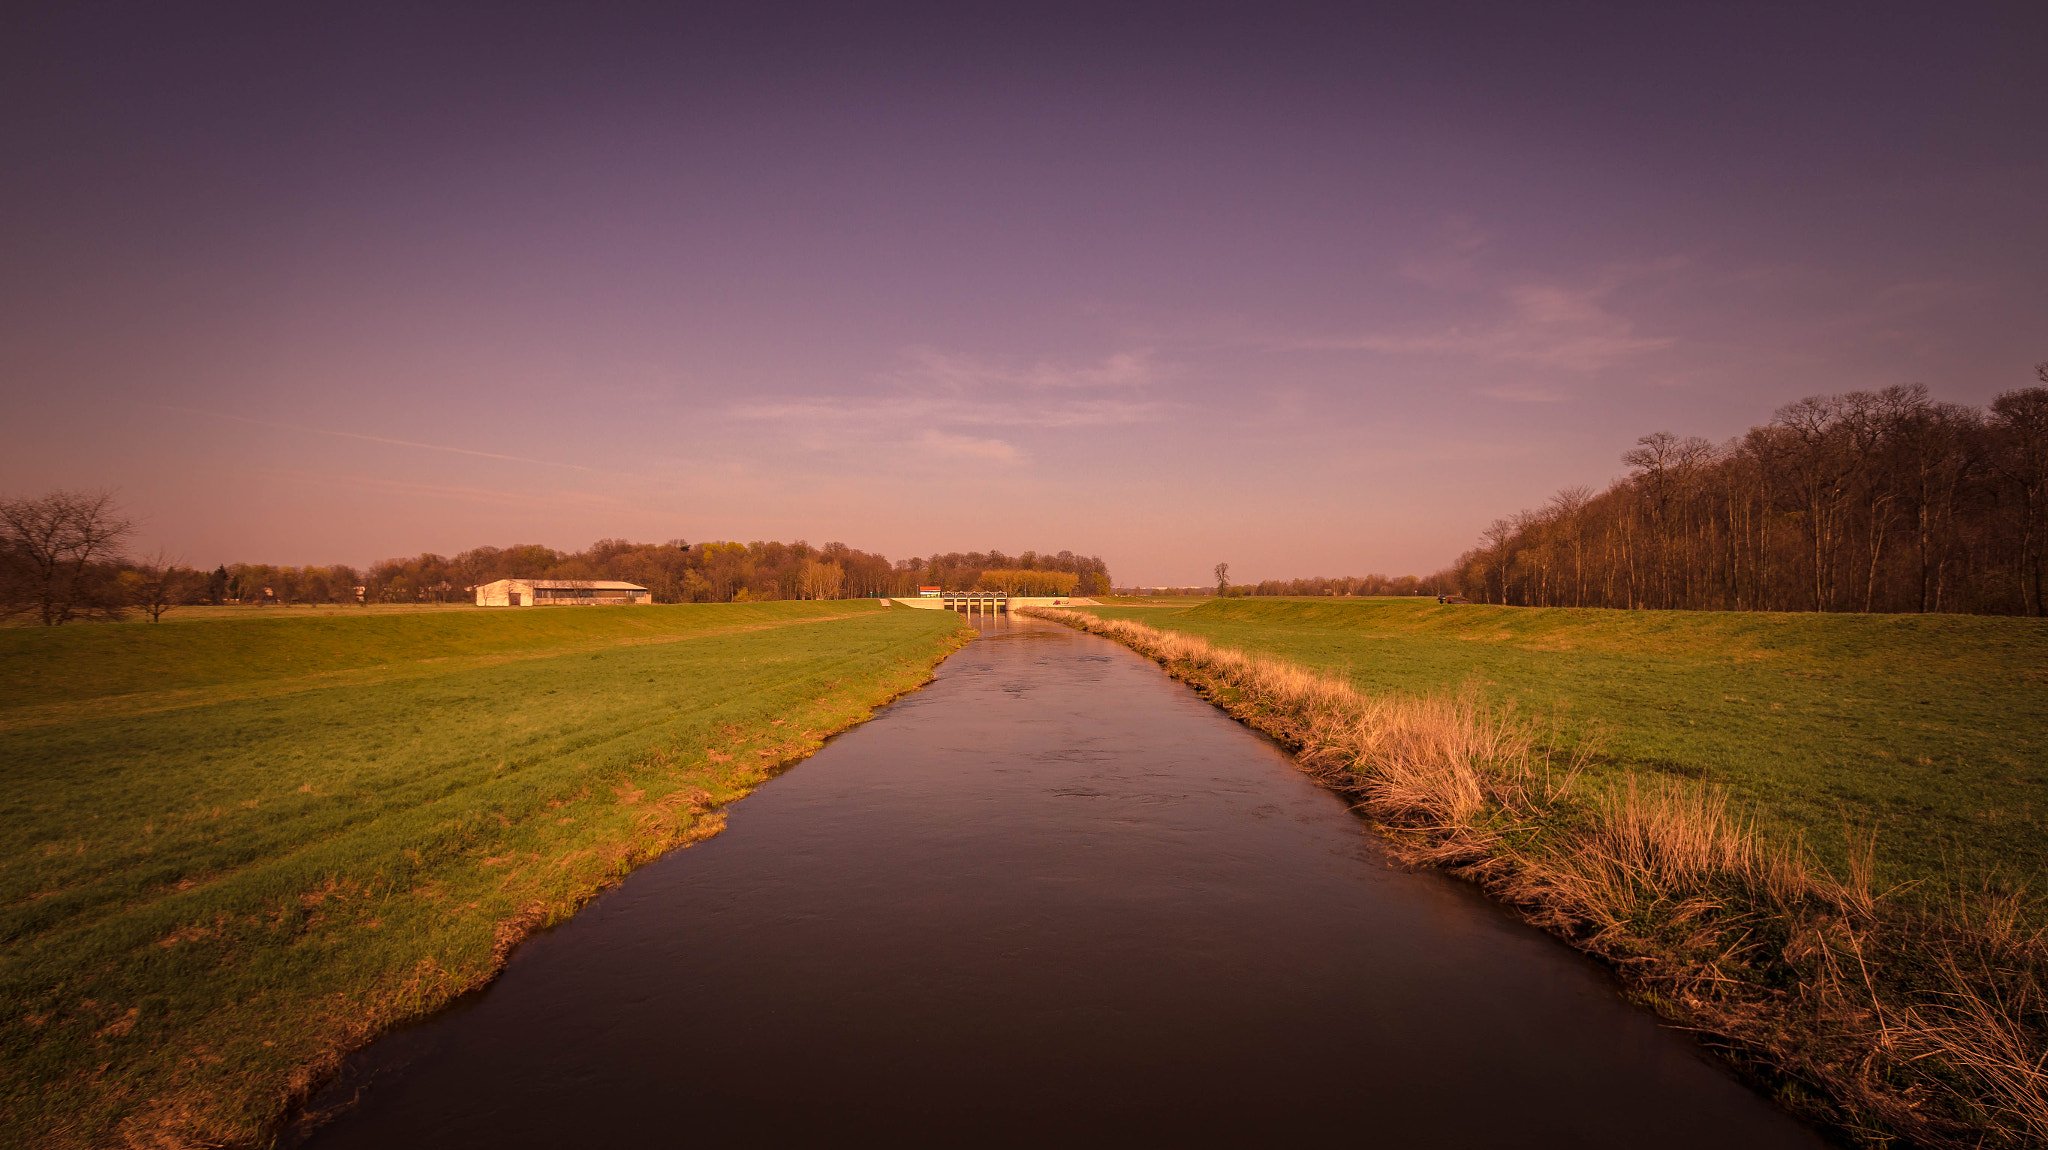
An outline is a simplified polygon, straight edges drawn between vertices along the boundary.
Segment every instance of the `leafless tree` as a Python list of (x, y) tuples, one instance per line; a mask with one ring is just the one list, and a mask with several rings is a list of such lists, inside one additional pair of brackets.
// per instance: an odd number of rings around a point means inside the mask
[(0, 499), (0, 563), (4, 563), (4, 609), (9, 613), (34, 612), (46, 627), (80, 618), (118, 616), (121, 604), (110, 565), (119, 560), (122, 543), (133, 533), (133, 522), (121, 516), (110, 491), (78, 492), (55, 491), (38, 498)]
[(821, 562), (813, 558), (806, 558), (799, 569), (798, 582), (800, 597), (804, 599), (817, 600), (833, 599), (838, 596), (844, 581), (844, 569), (835, 563)]
[(1594, 497), (1593, 488), (1583, 485), (1575, 485), (1561, 490), (1551, 498), (1550, 507), (1557, 527), (1569, 544), (1573, 565), (1573, 606), (1583, 606), (1585, 598), (1585, 550), (1587, 531), (1584, 513)]
[(1812, 396), (1782, 407), (1774, 415), (1774, 426), (1784, 428), (1794, 449), (1789, 454), (1790, 476), (1802, 502), (1800, 509), (1811, 560), (1810, 575), (1811, 609), (1818, 611), (1834, 608), (1839, 546), (1842, 533), (1843, 502), (1859, 462), (1848, 446), (1845, 424), (1845, 396)]
[(1664, 433), (1644, 437), (1623, 458), (1632, 471), (1599, 494), (1568, 490), (1541, 510), (1498, 519), (1444, 579), (1476, 598), (1519, 605), (1847, 611), (1946, 611), (2041, 614), (2048, 611), (2048, 385), (2000, 394), (1987, 410), (1935, 401), (1921, 385), (1899, 385), (1872, 391), (1810, 397), (1779, 409), (1771, 422), (1721, 446)]
[(160, 622), (162, 615), (175, 607), (186, 605), (204, 580), (203, 574), (182, 565), (160, 548), (150, 556), (135, 563), (129, 572), (134, 580), (132, 602), (149, 616), (151, 622)]
[[(2048, 547), (2048, 389), (2034, 388), (1999, 395), (1992, 404), (1993, 421), (2002, 441), (2001, 470), (2018, 496), (2021, 544), (2017, 574), (2025, 614), (2040, 616), (2048, 609)], [(2048, 385), (2048, 363), (2037, 365), (2036, 373), (2043, 383)]]

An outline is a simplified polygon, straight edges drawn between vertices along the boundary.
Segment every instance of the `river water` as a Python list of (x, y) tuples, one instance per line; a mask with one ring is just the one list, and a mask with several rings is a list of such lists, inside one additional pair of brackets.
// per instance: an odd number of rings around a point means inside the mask
[(357, 1104), (311, 1138), (314, 1147), (895, 1143), (1239, 1144), (1311, 1137), (1390, 1147), (1813, 1147), (1820, 1141), (1703, 1055), (1690, 1039), (1621, 1001), (1600, 969), (1449, 879), (1395, 868), (1343, 802), (1295, 771), (1286, 755), (1123, 647), (1047, 623), (1000, 618), (939, 668), (938, 677), (731, 808), (725, 833), (647, 865), (568, 922), (520, 947), (497, 983), (435, 1019), (385, 1038), (357, 1057), (319, 1103), (357, 1096)]

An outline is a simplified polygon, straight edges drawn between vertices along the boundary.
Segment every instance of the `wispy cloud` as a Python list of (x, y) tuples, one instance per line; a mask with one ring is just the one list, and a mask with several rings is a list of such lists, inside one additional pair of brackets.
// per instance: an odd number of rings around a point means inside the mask
[(1433, 249), (1404, 260), (1400, 267), (1402, 278), (1439, 288), (1453, 288), (1469, 286), (1480, 277), (1479, 259), (1491, 236), (1481, 230), (1469, 217), (1455, 216), (1444, 223), (1443, 242)]
[(411, 498), (436, 499), (528, 509), (540, 506), (564, 508), (614, 507), (634, 506), (632, 502), (605, 494), (556, 488), (539, 491), (514, 491), (505, 489), (422, 483), (379, 476), (362, 476), (286, 469), (250, 473), (277, 481), (341, 488)]
[(1474, 395), (1484, 395), (1489, 399), (1504, 399), (1509, 403), (1565, 403), (1571, 396), (1551, 387), (1523, 387), (1519, 385), (1507, 385), (1507, 387), (1481, 387)]
[(948, 353), (926, 346), (917, 346), (906, 350), (907, 367), (891, 375), (900, 381), (961, 391), (1133, 388), (1159, 382), (1166, 373), (1148, 348), (1115, 353), (1097, 362), (1076, 364), (1047, 360), (1019, 363)]
[(1500, 288), (1494, 293), (1507, 314), (1491, 323), (1459, 325), (1422, 332), (1382, 332), (1295, 341), (1291, 345), (1304, 350), (1351, 350), (1393, 355), (1462, 357), (1500, 363), (1532, 365), (1584, 373), (1595, 372), (1639, 356), (1675, 346), (1676, 338), (1640, 334), (1632, 321), (1611, 311), (1605, 303), (1614, 286), (1574, 287), (1552, 282), (1528, 282)]
[(918, 441), (925, 449), (937, 455), (958, 458), (971, 458), (1015, 462), (1021, 458), (1021, 453), (1013, 444), (997, 439), (987, 439), (956, 435), (927, 429)]
[[(1401, 276), (1435, 292), (1467, 297), (1471, 310), (1488, 318), (1421, 330), (1378, 330), (1284, 341), (1282, 346), (1297, 350), (1359, 351), (1398, 356), (1458, 358), (1586, 374), (1675, 346), (1677, 338), (1641, 333), (1633, 320), (1615, 310), (1612, 300), (1624, 288), (1677, 271), (1685, 261), (1672, 259), (1633, 265), (1611, 265), (1577, 278), (1516, 275), (1487, 270), (1484, 257), (1490, 239), (1468, 220), (1456, 219), (1447, 224), (1444, 240), (1435, 248), (1402, 263)], [(1515, 395), (1502, 398), (1533, 399), (1534, 395)]]
[(157, 404), (158, 409), (203, 416), (223, 420), (323, 436), (348, 439), (557, 468), (588, 472), (596, 470), (585, 466), (452, 446), (427, 443), (331, 429), (324, 429), (179, 406)]
[(1509, 385), (1476, 389), (1476, 394), (1488, 398), (1511, 402), (1534, 403), (1557, 403), (1567, 401), (1570, 397), (1561, 391), (1540, 387)]
[[(1748, 323), (1748, 328), (1794, 326), (1804, 337), (1823, 332), (1828, 343), (1851, 341), (1864, 346), (1887, 344), (1887, 355), (1897, 355), (1899, 344), (1935, 344), (1949, 327), (1937, 317), (1984, 306), (1995, 294), (1987, 283), (1958, 278), (1905, 278), (1881, 280), (1825, 266), (1781, 261), (1755, 264), (1722, 277), (1718, 286), (1739, 293), (1744, 303), (1758, 312)], [(1811, 358), (1813, 351), (1800, 352), (1799, 358)]]
[(944, 395), (901, 395), (875, 398), (813, 397), (774, 403), (736, 405), (727, 411), (734, 418), (747, 421), (826, 425), (847, 429), (877, 425), (939, 425), (962, 427), (1067, 428), (1151, 422), (1163, 417), (1164, 406), (1155, 402), (1104, 400), (1035, 400), (1010, 397)]
[(741, 404), (727, 410), (733, 419), (820, 428), (841, 435), (891, 428), (1019, 428), (1062, 429), (1136, 424), (1164, 419), (1169, 405), (1143, 392), (1170, 374), (1145, 350), (1121, 352), (1091, 363), (1072, 364), (1049, 361), (1015, 363), (940, 352), (925, 346), (906, 350), (903, 365), (874, 377), (870, 395), (799, 397), (776, 402)]

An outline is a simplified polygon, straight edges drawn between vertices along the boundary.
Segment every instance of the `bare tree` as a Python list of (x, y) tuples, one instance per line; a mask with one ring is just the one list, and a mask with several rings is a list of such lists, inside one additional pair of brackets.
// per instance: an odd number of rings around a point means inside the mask
[(1843, 505), (1849, 482), (1860, 464), (1845, 444), (1844, 424), (1846, 396), (1812, 396), (1781, 407), (1774, 415), (1774, 425), (1786, 430), (1792, 449), (1788, 454), (1790, 478), (1802, 501), (1801, 512), (1811, 560), (1811, 610), (1832, 610), (1835, 600), (1836, 553), (1842, 529)]
[(1443, 578), (1472, 596), (1509, 604), (1706, 609), (2048, 613), (2048, 387), (2031, 387), (1998, 396), (1989, 410), (1935, 401), (1917, 384), (1811, 398), (1780, 408), (1773, 421), (1722, 447), (1665, 434), (1644, 437), (1624, 459), (1633, 470), (1598, 494), (1567, 490), (1543, 509), (1497, 521)]
[(1585, 552), (1586, 530), (1584, 515), (1594, 496), (1593, 489), (1583, 484), (1564, 488), (1553, 496), (1550, 505), (1555, 521), (1570, 543), (1573, 565), (1573, 606), (1583, 606), (1585, 597)]
[(109, 565), (119, 559), (121, 545), (133, 531), (133, 523), (120, 515), (111, 492), (56, 492), (37, 498), (0, 500), (0, 556), (5, 556), (5, 609), (10, 613), (33, 611), (47, 627), (79, 618), (119, 616), (120, 604)]
[[(2024, 614), (2040, 616), (2048, 609), (2048, 524), (2048, 388), (2032, 388), (1999, 395), (1992, 404), (1993, 423), (2004, 443), (2002, 472), (2019, 495), (2021, 545), (2017, 572)], [(2037, 366), (2037, 377), (2048, 385), (2048, 362)]]
[(798, 585), (800, 598), (812, 600), (836, 599), (844, 582), (844, 570), (839, 564), (806, 558), (799, 570)]
[(136, 563), (132, 569), (135, 585), (131, 601), (147, 614), (152, 622), (160, 622), (162, 615), (174, 607), (186, 605), (204, 581), (204, 575), (184, 566), (159, 549), (150, 556)]
[(1220, 562), (1215, 565), (1214, 572), (1217, 584), (1217, 596), (1224, 596), (1228, 595), (1228, 578), (1229, 564), (1225, 562)]

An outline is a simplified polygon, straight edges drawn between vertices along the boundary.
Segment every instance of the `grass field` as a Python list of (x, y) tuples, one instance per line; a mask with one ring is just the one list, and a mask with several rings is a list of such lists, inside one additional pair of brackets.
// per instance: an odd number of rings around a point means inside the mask
[(1887, 885), (1964, 872), (1974, 881), (1989, 872), (2048, 888), (2048, 621), (1974, 616), (1892, 616), (1626, 611), (1447, 606), (1416, 599), (1260, 599), (1130, 601), (1088, 610), (1104, 618), (1128, 618), (1341, 675), (1368, 692), (1426, 693), (1477, 687), (1490, 699), (1555, 722), (1569, 741), (1593, 735), (1602, 752), (1593, 769), (1633, 768), (1703, 779), (1722, 786), (1783, 830), (1804, 836), (1831, 868), (1845, 865), (1845, 827), (1876, 828), (1880, 884)]
[(1535, 925), (1608, 962), (1625, 992), (1721, 1052), (1794, 1111), (1855, 1146), (2048, 1146), (2048, 902), (2043, 902), (2043, 623), (2034, 620), (1561, 611), (1437, 605), (1429, 602), (1258, 599), (1033, 612), (1114, 639), (1155, 660), (1219, 707), (1295, 751), (1298, 765), (1355, 803), (1399, 858), (1469, 878)]
[(488, 978), (517, 937), (562, 916), (638, 862), (719, 829), (718, 808), (926, 676), (961, 639), (958, 616), (854, 601), (492, 612), (248, 614), (0, 632), (0, 664), (10, 688), (0, 707), (0, 990), (0, 1094), (9, 1142), (58, 1145), (249, 1142), (343, 1050)]

